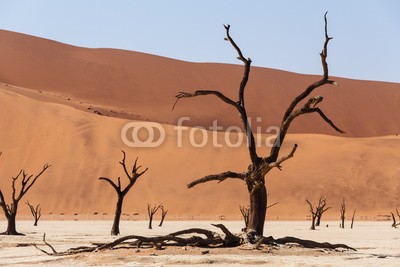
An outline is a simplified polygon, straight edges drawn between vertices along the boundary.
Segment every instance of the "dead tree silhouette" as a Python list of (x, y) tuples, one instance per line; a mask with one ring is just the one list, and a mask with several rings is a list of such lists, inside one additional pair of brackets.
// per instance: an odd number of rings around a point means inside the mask
[(321, 220), (323, 213), (324, 213), (332, 207), (326, 207), (327, 203), (326, 204), (326, 199), (321, 197), (319, 200), (319, 203), (317, 209), (317, 216), (315, 226), (320, 226)]
[(162, 226), (166, 216), (168, 212), (168, 210), (165, 210), (165, 208), (162, 204), (161, 207), (160, 206), (162, 214), (160, 215), (162, 216), (161, 219), (161, 220), (158, 226), (160, 227)]
[(106, 177), (100, 177), (99, 179), (107, 182), (114, 188), (117, 194), (117, 200), (115, 214), (113, 223), (111, 231), (111, 235), (116, 235), (120, 234), (119, 223), (120, 225), (120, 219), (122, 212), (122, 207), (124, 198), (129, 191), (136, 182), (138, 178), (144, 174), (148, 169), (148, 168), (141, 172), (138, 170), (142, 167), (137, 165), (138, 157), (136, 159), (131, 172), (129, 172), (125, 162), (126, 157), (126, 153), (122, 150), (123, 155), (123, 159), (119, 162), (122, 166), (125, 173), (128, 179), (128, 184), (123, 189), (121, 183), (119, 176), (116, 184), (110, 179)]
[(40, 204), (39, 203), (36, 207), (30, 204), (28, 200), (25, 204), (29, 206), (31, 213), (34, 218), (34, 226), (37, 226), (38, 222), (41, 217), (42, 213), (41, 215), (41, 208), (39, 208)]
[(345, 200), (343, 197), (343, 200), (341, 204), (341, 222), (340, 227), (344, 229), (346, 227), (344, 226), (345, 216), (346, 207), (345, 204)]
[[(328, 35), (327, 12), (324, 16), (325, 28), (325, 40), (322, 51), (320, 54), (323, 71), (323, 77), (311, 84), (292, 100), (283, 116), (280, 126), (280, 130), (268, 155), (263, 157), (258, 154), (254, 135), (250, 125), (245, 104), (245, 91), (250, 73), (252, 60), (245, 57), (239, 47), (230, 35), (230, 25), (224, 25), (226, 32), (226, 36), (225, 40), (229, 42), (237, 52), (239, 60), (243, 62), (244, 66), (244, 73), (238, 91), (238, 98), (234, 100), (218, 90), (198, 90), (192, 93), (186, 92), (180, 92), (176, 96), (176, 101), (173, 107), (173, 110), (180, 99), (187, 98), (191, 98), (201, 96), (215, 96), (238, 112), (247, 137), (248, 151), (251, 163), (246, 171), (242, 172), (227, 171), (217, 174), (207, 175), (188, 184), (187, 187), (191, 188), (203, 183), (211, 181), (215, 181), (222, 182), (229, 179), (237, 179), (245, 182), (247, 187), (250, 199), (250, 206), (247, 231), (249, 238), (253, 240), (257, 240), (264, 234), (264, 225), (267, 207), (267, 191), (265, 183), (265, 176), (274, 168), (282, 169), (282, 163), (287, 160), (293, 157), (298, 147), (295, 143), (288, 154), (280, 157), (281, 149), (290, 126), (293, 121), (300, 116), (313, 113), (318, 115), (336, 131), (343, 133), (324, 113), (317, 105), (323, 101), (323, 97), (319, 95), (308, 98), (311, 94), (316, 89), (324, 85), (336, 85), (336, 82), (329, 78), (327, 61), (328, 51), (328, 44), (331, 39)], [(307, 98), (304, 104), (300, 103)]]
[(307, 198), (306, 201), (309, 206), (309, 210), (311, 214), (311, 225), (310, 229), (313, 230), (315, 230), (315, 222), (317, 217), (318, 211), (318, 207), (315, 207)]
[[(397, 228), (398, 225), (399, 227), (400, 223), (400, 222), (398, 223), (397, 224), (395, 216), (393, 212), (391, 212), (393, 223), (392, 222), (392, 227)], [(399, 218), (400, 221), (400, 213), (398, 209), (396, 207), (396, 212)]]
[(351, 227), (349, 228), (353, 229), (354, 222), (356, 211), (357, 210), (354, 210), (351, 221)]
[[(16, 227), (16, 217), (18, 209), (19, 202), (23, 197), (32, 187), (36, 182), (42, 175), (51, 165), (45, 164), (40, 172), (36, 175), (31, 174), (27, 174), (25, 170), (21, 169), (18, 174), (14, 177), (12, 177), (12, 188), (11, 203), (7, 204), (4, 197), (3, 193), (0, 189), (0, 206), (3, 210), (7, 221), (7, 230), (1, 234), (6, 235), (24, 235), (17, 232)], [(21, 181), (21, 185), (19, 189), (16, 188), (17, 181)]]
[(153, 218), (155, 214), (160, 208), (162, 206), (161, 204), (157, 206), (156, 204), (152, 207), (148, 202), (147, 207), (147, 209), (149, 218), (149, 222), (148, 229), (152, 229), (152, 224)]

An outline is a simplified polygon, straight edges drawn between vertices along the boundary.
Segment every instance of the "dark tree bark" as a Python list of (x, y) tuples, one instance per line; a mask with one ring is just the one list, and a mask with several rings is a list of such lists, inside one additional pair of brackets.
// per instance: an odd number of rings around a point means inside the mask
[(354, 222), (356, 210), (354, 210), (352, 217), (351, 223), (351, 227), (349, 228), (353, 229)]
[[(6, 204), (4, 196), (0, 189), (0, 206), (3, 210), (7, 221), (7, 230), (1, 234), (6, 235), (23, 235), (18, 233), (16, 229), (16, 217), (18, 209), (19, 202), (23, 197), (36, 182), (39, 177), (51, 166), (46, 164), (40, 172), (36, 176), (32, 175), (28, 175), (23, 169), (14, 177), (12, 177), (12, 189), (11, 204)], [(21, 186), (18, 191), (16, 187), (16, 183), (19, 179), (21, 182)]]
[[(96, 252), (109, 249), (128, 248), (139, 248), (144, 247), (160, 249), (164, 246), (191, 246), (212, 248), (223, 247), (236, 247), (242, 245), (244, 241), (243, 237), (232, 234), (223, 224), (211, 224), (219, 229), (225, 234), (223, 235), (204, 229), (196, 228), (188, 229), (172, 233), (162, 236), (155, 236), (149, 237), (134, 235), (125, 236), (108, 243), (93, 244), (92, 246), (82, 246), (65, 250), (67, 251), (57, 252), (52, 245), (47, 242), (44, 233), (43, 242), (51, 251), (44, 250), (34, 243), (32, 245), (45, 254), (53, 256), (64, 256), (90, 252)], [(301, 239), (293, 237), (287, 237), (276, 239), (270, 236), (265, 238), (260, 238), (253, 249), (258, 249), (262, 244), (275, 246), (278, 244), (284, 245), (290, 243), (296, 243), (305, 248), (315, 248), (330, 249), (334, 250), (339, 248), (356, 251), (357, 250), (344, 244), (331, 244), (327, 242), (320, 243), (314, 241)]]
[(34, 218), (34, 226), (37, 226), (38, 224), (39, 219), (40, 219), (42, 214), (41, 213), (41, 208), (39, 208), (40, 204), (39, 204), (35, 207), (29, 203), (29, 201), (26, 202), (26, 203), (29, 207), (32, 215)]
[(346, 209), (345, 204), (345, 200), (343, 197), (343, 200), (341, 204), (341, 222), (340, 227), (344, 229), (345, 228), (344, 224), (345, 218), (345, 211)]
[(157, 206), (156, 207), (156, 203), (152, 208), (151, 206), (148, 202), (147, 207), (147, 209), (149, 218), (149, 222), (148, 229), (152, 229), (152, 223), (154, 215), (162, 205), (161, 204)]
[(161, 219), (161, 220), (158, 226), (160, 227), (162, 226), (168, 211), (169, 210), (165, 210), (164, 206), (162, 204), (161, 207), (160, 206), (162, 214), (160, 215), (162, 216)]
[(126, 156), (125, 152), (122, 149), (123, 157), (122, 162), (119, 162), (122, 166), (125, 173), (128, 179), (128, 183), (124, 189), (123, 189), (121, 185), (121, 180), (119, 176), (116, 185), (111, 179), (104, 177), (100, 177), (99, 180), (103, 180), (109, 183), (115, 190), (117, 194), (117, 200), (115, 214), (111, 231), (111, 235), (120, 235), (119, 223), (120, 225), (120, 219), (122, 212), (123, 200), (126, 195), (135, 183), (139, 177), (143, 175), (148, 169), (148, 168), (141, 172), (138, 170), (142, 167), (137, 165), (138, 158), (137, 157), (130, 173), (128, 170), (125, 162)]
[(324, 213), (332, 207), (326, 207), (327, 203), (326, 204), (326, 199), (321, 197), (319, 200), (318, 206), (317, 209), (317, 215), (316, 222), (315, 226), (320, 226), (321, 220), (323, 213)]
[(217, 97), (225, 103), (234, 108), (239, 113), (243, 128), (246, 133), (247, 138), (249, 155), (251, 162), (247, 171), (240, 173), (229, 171), (218, 174), (209, 175), (194, 181), (186, 186), (191, 188), (201, 183), (212, 181), (216, 181), (221, 182), (227, 179), (239, 179), (246, 183), (250, 199), (250, 207), (247, 231), (250, 241), (252, 236), (254, 241), (263, 235), (263, 233), (267, 204), (267, 190), (265, 184), (265, 177), (271, 169), (276, 168), (281, 169), (281, 163), (294, 156), (298, 144), (294, 145), (289, 154), (279, 158), (281, 148), (289, 128), (294, 119), (305, 114), (316, 113), (336, 131), (343, 133), (323, 112), (317, 105), (323, 100), (323, 96), (316, 96), (309, 98), (303, 105), (299, 104), (310, 95), (315, 89), (327, 84), (336, 85), (335, 82), (329, 79), (328, 70), (328, 65), (326, 61), (328, 50), (328, 43), (332, 38), (328, 36), (327, 29), (327, 18), (325, 13), (324, 19), (325, 23), (325, 40), (322, 51), (320, 54), (323, 70), (323, 77), (319, 80), (311, 84), (302, 92), (296, 97), (292, 101), (284, 114), (280, 127), (280, 131), (272, 147), (268, 156), (262, 158), (258, 155), (254, 137), (248, 118), (245, 103), (244, 93), (249, 77), (252, 62), (250, 58), (245, 58), (242, 52), (230, 35), (230, 25), (224, 25), (226, 32), (226, 40), (233, 46), (238, 55), (238, 59), (244, 63), (244, 73), (239, 87), (237, 101), (216, 90), (198, 90), (193, 93), (181, 92), (176, 96), (176, 101), (173, 107), (173, 110), (180, 99), (211, 95)]

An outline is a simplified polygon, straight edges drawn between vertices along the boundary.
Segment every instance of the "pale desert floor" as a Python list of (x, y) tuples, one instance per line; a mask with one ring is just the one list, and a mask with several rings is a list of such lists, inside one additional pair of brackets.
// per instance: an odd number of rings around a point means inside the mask
[[(271, 235), (275, 237), (293, 236), (301, 238), (334, 243), (344, 243), (357, 249), (357, 252), (349, 251), (331, 251), (319, 249), (306, 249), (293, 246), (283, 246), (276, 249), (265, 247), (260, 250), (252, 250), (248, 247), (216, 249), (194, 248), (175, 248), (169, 247), (164, 250), (142, 249), (138, 252), (134, 249), (121, 249), (59, 257), (45, 255), (32, 246), (16, 245), (34, 243), (41, 244), (43, 233), (47, 236), (46, 240), (55, 247), (56, 251), (62, 251), (68, 248), (84, 245), (89, 245), (93, 242), (106, 242), (116, 239), (108, 235), (111, 225), (111, 221), (40, 221), (38, 227), (33, 227), (31, 221), (20, 221), (16, 227), (27, 236), (0, 236), (0, 265), (31, 265), (39, 263), (43, 265), (95, 265), (99, 266), (110, 265), (140, 266), (147, 265), (157, 266), (170, 265), (259, 265), (266, 264), (292, 266), (316, 265), (321, 266), (399, 266), (400, 258), (400, 229), (390, 228), (390, 222), (356, 222), (354, 229), (340, 229), (337, 222), (324, 222), (322, 227), (318, 230), (314, 231), (309, 230), (309, 222), (304, 221), (286, 222), (273, 221), (266, 224), (266, 235)], [(197, 227), (217, 230), (206, 221), (166, 221), (164, 227), (157, 227), (158, 222), (154, 223), (153, 230), (147, 229), (147, 221), (122, 221), (121, 226), (122, 235), (134, 234), (147, 235), (156, 235), (165, 234), (186, 228)], [(243, 222), (233, 221), (222, 222), (233, 232), (239, 232)], [(0, 227), (5, 228), (5, 222), (1, 221)], [(202, 255), (204, 250), (209, 250), (208, 254)]]

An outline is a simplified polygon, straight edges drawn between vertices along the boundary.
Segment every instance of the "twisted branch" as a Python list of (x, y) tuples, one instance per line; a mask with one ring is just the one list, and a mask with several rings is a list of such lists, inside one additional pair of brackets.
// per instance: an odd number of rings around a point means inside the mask
[(245, 180), (245, 173), (238, 173), (229, 171), (218, 174), (208, 175), (202, 178), (196, 180), (192, 182), (187, 185), (188, 188), (191, 188), (201, 183), (204, 183), (210, 181), (219, 181), (218, 183), (222, 182), (227, 179), (236, 179)]

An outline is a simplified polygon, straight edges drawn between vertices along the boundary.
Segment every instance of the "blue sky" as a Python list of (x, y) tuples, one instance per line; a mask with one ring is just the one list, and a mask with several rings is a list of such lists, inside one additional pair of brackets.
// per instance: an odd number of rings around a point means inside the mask
[(0, 28), (47, 38), (75, 45), (89, 47), (111, 47), (143, 52), (195, 62), (218, 62), (239, 64), (235, 52), (223, 39), (225, 34), (223, 24), (231, 24), (231, 33), (246, 56), (253, 60), (253, 65), (287, 70), (302, 73), (321, 74), (319, 54), (324, 40), (323, 33), (323, 13), (329, 10), (329, 34), (334, 37), (330, 44), (328, 61), (331, 75), (361, 79), (400, 82), (400, 1), (394, 0), (355, 0), (351, 1), (339, 0), (294, 0), (290, 1), (212, 0), (192, 1), (186, 0), (108, 1), (58, 0), (0, 0)]

